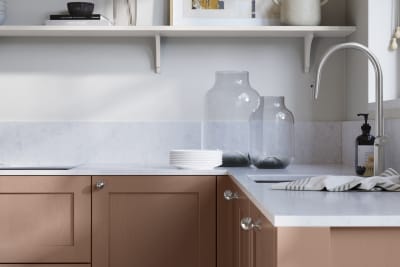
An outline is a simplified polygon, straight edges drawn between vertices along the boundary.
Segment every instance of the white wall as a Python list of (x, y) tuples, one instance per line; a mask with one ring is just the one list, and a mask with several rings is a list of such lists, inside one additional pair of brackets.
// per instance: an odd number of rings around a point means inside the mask
[[(357, 119), (357, 113), (368, 113), (368, 59), (364, 54), (351, 50), (346, 51), (346, 84), (345, 97), (346, 119), (349, 120)], [(357, 27), (357, 31), (348, 38), (348, 41), (361, 43), (368, 46), (368, 1), (364, 0), (348, 0), (346, 8), (347, 14), (347, 25), (354, 25)]]
[[(384, 100), (392, 100), (400, 97), (398, 90), (399, 86), (399, 52), (390, 50), (389, 47), (391, 39), (394, 31), (394, 27), (400, 26), (395, 22), (398, 20), (397, 16), (399, 16), (400, 9), (397, 5), (398, 1), (389, 1), (369, 0), (368, 25), (368, 29), (369, 33), (368, 38), (368, 43), (369, 47), (379, 59), (384, 73)], [(372, 64), (369, 68), (369, 94), (368, 98), (369, 102), (375, 102), (375, 73)]]
[[(398, 101), (386, 101), (400, 98), (400, 79), (398, 74), (400, 69), (400, 51), (389, 51), (390, 40), (393, 34), (394, 19), (393, 14), (393, 2), (399, 1), (363, 0), (347, 0), (347, 24), (357, 26), (357, 31), (348, 38), (349, 41), (354, 41), (362, 43), (368, 46), (377, 56), (380, 61), (383, 71), (384, 100), (386, 100), (384, 106), (386, 118), (400, 118), (400, 105)], [(345, 94), (346, 100), (346, 120), (357, 120), (356, 113), (370, 112), (372, 116), (376, 107), (372, 104), (368, 105), (367, 103), (375, 102), (375, 73), (372, 65), (368, 63), (366, 56), (358, 52), (347, 52), (346, 58), (347, 64), (346, 90)]]
[[(241, 39), (237, 38), (221, 39), (165, 39), (162, 45), (162, 71), (160, 75), (154, 74), (153, 57), (153, 43), (151, 39), (95, 38), (3, 38), (0, 44), (0, 79), (1, 83), (0, 114), (0, 121), (128, 121), (201, 120), (203, 95), (212, 86), (215, 70), (249, 70), (252, 85), (263, 95), (282, 95), (286, 96), (288, 106), (294, 113), (297, 120), (342, 120), (344, 116), (345, 58), (343, 53), (332, 59), (325, 71), (321, 96), (317, 103), (313, 100), (310, 85), (313, 75), (303, 73), (303, 43), (301, 39)], [(335, 0), (329, 3), (324, 11), (326, 18), (323, 24), (344, 24), (344, 1)], [(314, 42), (315, 52), (312, 59), (313, 63), (329, 45), (345, 41), (341, 39), (325, 39)], [(10, 4), (40, 5), (42, 9), (45, 3), (56, 3), (52, 0), (38, 0), (34, 3), (29, 0), (11, 0)], [(28, 21), (38, 23), (47, 16), (35, 16), (31, 17), (19, 23), (24, 24)]]

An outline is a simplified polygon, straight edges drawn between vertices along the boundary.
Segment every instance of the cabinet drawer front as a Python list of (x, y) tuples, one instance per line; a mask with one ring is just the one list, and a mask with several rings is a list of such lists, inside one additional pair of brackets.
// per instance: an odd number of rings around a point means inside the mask
[(170, 176), (157, 177), (153, 176), (133, 176), (129, 177), (94, 177), (93, 185), (96, 189), (96, 183), (100, 181), (105, 183), (104, 187), (93, 191), (93, 265), (97, 267), (163, 266), (168, 267), (211, 267), (215, 266), (216, 212), (216, 177)]
[(91, 177), (77, 176), (1, 176), (0, 183), (0, 263), (90, 263), (91, 237)]

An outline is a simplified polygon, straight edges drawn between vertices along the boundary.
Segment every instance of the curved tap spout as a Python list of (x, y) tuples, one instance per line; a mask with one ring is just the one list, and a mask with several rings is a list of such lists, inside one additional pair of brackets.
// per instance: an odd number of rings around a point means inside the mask
[(365, 46), (361, 44), (353, 42), (349, 42), (336, 45), (330, 48), (322, 57), (317, 69), (316, 76), (314, 96), (316, 100), (319, 96), (321, 76), (322, 70), (326, 62), (331, 55), (336, 51), (349, 48), (350, 49), (354, 49), (362, 52), (367, 55), (374, 68), (375, 72), (376, 86), (376, 119), (375, 117), (376, 137), (374, 147), (374, 175), (378, 175), (384, 171), (384, 153), (383, 149), (384, 133), (383, 103), (383, 75), (381, 66), (377, 57)]

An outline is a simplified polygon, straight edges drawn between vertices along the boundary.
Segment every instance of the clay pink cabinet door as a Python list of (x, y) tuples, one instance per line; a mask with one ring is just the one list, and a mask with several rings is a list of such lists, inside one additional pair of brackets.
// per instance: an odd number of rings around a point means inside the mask
[(250, 213), (249, 209), (250, 201), (246, 196), (239, 188), (235, 186), (234, 191), (238, 193), (238, 198), (234, 202), (234, 243), (234, 267), (250, 267), (251, 261), (250, 233), (250, 231), (246, 231), (241, 228), (241, 220), (244, 218), (249, 217)]
[(234, 235), (235, 231), (234, 204), (238, 192), (235, 192), (236, 187), (228, 176), (219, 176), (217, 179), (217, 256), (217, 267), (234, 267)]
[(216, 267), (216, 176), (108, 176), (106, 177), (93, 177), (93, 186), (94, 190), (92, 195), (93, 219), (93, 250), (92, 267), (130, 267), (134, 266), (149, 267)]
[(217, 205), (218, 209), (217, 212), (218, 216), (217, 221), (217, 251), (218, 267), (250, 267), (250, 233), (242, 230), (240, 224), (241, 219), (249, 216), (249, 200), (241, 190), (237, 186), (229, 176), (219, 176), (217, 182)]
[(253, 221), (256, 226), (252, 231), (251, 236), (251, 255), (252, 267), (276, 267), (276, 229), (260, 211), (251, 203), (250, 206), (250, 217)]
[(89, 267), (92, 265), (88, 264), (0, 264), (0, 267)]
[(91, 259), (91, 178), (82, 176), (0, 176), (0, 263), (90, 263)]

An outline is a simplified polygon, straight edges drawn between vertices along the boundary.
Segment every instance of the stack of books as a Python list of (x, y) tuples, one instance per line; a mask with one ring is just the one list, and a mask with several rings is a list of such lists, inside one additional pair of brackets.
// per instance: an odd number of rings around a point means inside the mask
[(50, 15), (50, 19), (46, 20), (45, 25), (60, 26), (112, 26), (112, 23), (106, 18), (99, 14), (93, 14), (89, 17), (85, 17), (73, 16), (72, 16), (68, 14), (64, 15)]

